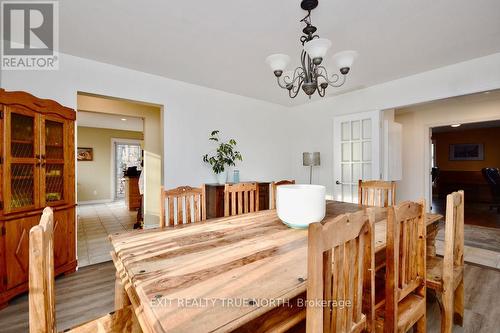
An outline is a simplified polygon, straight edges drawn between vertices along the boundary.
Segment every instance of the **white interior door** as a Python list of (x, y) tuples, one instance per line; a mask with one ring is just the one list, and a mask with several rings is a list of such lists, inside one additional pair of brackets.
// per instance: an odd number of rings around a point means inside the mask
[(347, 202), (357, 202), (358, 198), (358, 180), (380, 179), (380, 111), (373, 111), (334, 117), (334, 196), (335, 200)]

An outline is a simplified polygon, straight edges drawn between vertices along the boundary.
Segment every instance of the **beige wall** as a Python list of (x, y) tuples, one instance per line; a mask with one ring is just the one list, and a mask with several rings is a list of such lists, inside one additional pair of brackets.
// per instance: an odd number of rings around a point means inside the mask
[(468, 123), (500, 119), (500, 92), (459, 97), (396, 110), (395, 121), (402, 124), (403, 130), (402, 142), (403, 176), (402, 180), (398, 182), (397, 200), (414, 200), (424, 197), (429, 201), (430, 195), (430, 128), (449, 125), (456, 123)]
[(78, 110), (111, 114), (116, 114), (125, 116), (142, 117), (144, 120), (144, 149), (155, 154), (162, 156), (163, 148), (161, 109), (159, 106), (155, 106), (134, 102), (83, 94), (78, 94), (77, 99)]
[(112, 198), (111, 187), (112, 177), (113, 177), (111, 168), (112, 158), (112, 153), (111, 142), (112, 138), (143, 140), (143, 133), (139, 132), (85, 127), (77, 127), (77, 147), (88, 147), (93, 148), (93, 161), (77, 161), (77, 202), (111, 200)]

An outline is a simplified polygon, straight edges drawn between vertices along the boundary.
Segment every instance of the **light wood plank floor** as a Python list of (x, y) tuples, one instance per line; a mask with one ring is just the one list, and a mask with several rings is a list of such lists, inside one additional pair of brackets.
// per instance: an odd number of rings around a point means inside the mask
[[(84, 267), (77, 272), (57, 279), (56, 284), (57, 319), (59, 331), (101, 316), (113, 310), (115, 269), (111, 261), (100, 264)], [(500, 321), (500, 271), (472, 265), (465, 265), (465, 324), (463, 328), (456, 326), (454, 332), (465, 332), (469, 333), (480, 332), (498, 332)], [(11, 333), (28, 332), (28, 295), (22, 295), (12, 301), (8, 307), (0, 311), (0, 331), (4, 333)], [(440, 322), (439, 309), (436, 302), (428, 303), (428, 333), (440, 332)]]

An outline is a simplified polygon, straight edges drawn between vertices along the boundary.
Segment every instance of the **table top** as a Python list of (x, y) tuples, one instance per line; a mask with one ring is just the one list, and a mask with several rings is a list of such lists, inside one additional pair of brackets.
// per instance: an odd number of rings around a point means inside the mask
[[(120, 266), (141, 304), (143, 317), (153, 332), (225, 332), (230, 331), (264, 314), (276, 305), (263, 300), (280, 300), (292, 298), (306, 291), (307, 269), (307, 230), (290, 229), (279, 220), (275, 210), (267, 210), (238, 216), (208, 220), (204, 222), (171, 228), (132, 231), (110, 237), (115, 253), (115, 264)], [(375, 232), (376, 252), (385, 249), (387, 208), (375, 208), (376, 217)], [(361, 207), (355, 204), (328, 201), (326, 216), (330, 217), (349, 212), (359, 211)], [(441, 215), (427, 213), (427, 226), (441, 220)], [(262, 300), (261, 304), (247, 304), (251, 299)]]

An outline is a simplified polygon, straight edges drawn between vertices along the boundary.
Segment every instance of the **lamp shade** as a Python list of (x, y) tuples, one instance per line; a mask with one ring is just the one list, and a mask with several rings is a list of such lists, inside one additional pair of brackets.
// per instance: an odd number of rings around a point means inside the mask
[(268, 56), (265, 61), (270, 67), (273, 71), (278, 71), (276, 70), (282, 71), (286, 68), (290, 61), (290, 57), (288, 55), (282, 54), (274, 54), (269, 56)]
[(353, 64), (355, 59), (357, 58), (358, 54), (356, 51), (350, 50), (346, 50), (348, 51), (344, 51), (336, 53), (333, 57), (333, 59), (339, 69), (342, 68), (351, 68)]
[(319, 166), (320, 164), (320, 152), (303, 152), (303, 166)]
[(316, 38), (304, 44), (304, 51), (308, 54), (311, 59), (322, 58), (324, 58), (328, 50), (331, 46), (331, 41), (325, 38)]

